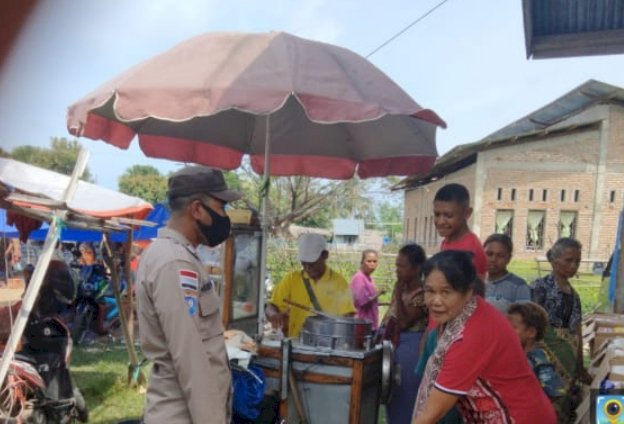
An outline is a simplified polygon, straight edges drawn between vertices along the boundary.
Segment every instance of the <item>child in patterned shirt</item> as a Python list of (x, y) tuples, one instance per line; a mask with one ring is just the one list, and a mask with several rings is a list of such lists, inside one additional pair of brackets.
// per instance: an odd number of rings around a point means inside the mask
[(561, 404), (566, 396), (566, 390), (562, 380), (557, 373), (549, 355), (545, 349), (542, 341), (544, 337), (548, 323), (548, 316), (545, 310), (537, 304), (532, 302), (512, 303), (508, 309), (508, 318), (512, 326), (518, 335), (522, 346), (526, 353), (529, 364), (534, 372), (546, 394), (551, 400), (558, 416), (558, 422), (568, 422), (561, 416)]

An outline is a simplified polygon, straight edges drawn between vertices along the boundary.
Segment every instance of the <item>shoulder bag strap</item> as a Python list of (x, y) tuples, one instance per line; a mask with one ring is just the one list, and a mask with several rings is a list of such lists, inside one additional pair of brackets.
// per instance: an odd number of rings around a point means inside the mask
[(302, 270), (301, 274), (307, 293), (314, 308), (315, 309), (322, 312), (323, 310), (314, 292), (309, 279), (305, 277), (304, 273)]

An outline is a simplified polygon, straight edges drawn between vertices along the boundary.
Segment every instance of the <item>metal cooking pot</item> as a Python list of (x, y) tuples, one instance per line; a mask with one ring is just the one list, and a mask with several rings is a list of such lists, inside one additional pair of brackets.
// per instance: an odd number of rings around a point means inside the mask
[(389, 404), (394, 386), (400, 385), (400, 370), (394, 361), (394, 349), (392, 343), (385, 339), (382, 343), (383, 354), (382, 359), (382, 370), (380, 403), (385, 405)]
[(370, 322), (362, 319), (351, 317), (337, 317), (319, 316), (311, 316), (306, 319), (302, 330), (300, 334), (300, 342), (305, 345), (345, 351), (358, 350), (370, 350), (372, 343), (372, 326)]

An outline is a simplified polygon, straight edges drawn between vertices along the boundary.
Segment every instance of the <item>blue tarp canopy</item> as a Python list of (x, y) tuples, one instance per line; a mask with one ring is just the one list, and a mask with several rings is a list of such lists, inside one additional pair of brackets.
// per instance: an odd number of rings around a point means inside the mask
[[(158, 229), (165, 225), (169, 218), (170, 214), (165, 205), (161, 204), (157, 204), (143, 220), (150, 221), (158, 224), (153, 227), (140, 227), (133, 232), (133, 240), (149, 240), (155, 238), (157, 233)], [(60, 241), (87, 242), (97, 242), (101, 240), (103, 235), (102, 231), (94, 230), (87, 230), (72, 228), (63, 228), (60, 237)], [(19, 231), (13, 226), (7, 225), (6, 210), (0, 208), (0, 236), (6, 238), (19, 238)], [(42, 241), (45, 240), (48, 228), (48, 223), (43, 223), (42, 227), (38, 230), (32, 232), (29, 237), (30, 240)], [(126, 232), (111, 232), (111, 241), (116, 242), (125, 242), (127, 237)]]
[(0, 237), (7, 238), (18, 238), (19, 236), (18, 230), (13, 226), (7, 224), (6, 210), (0, 208)]

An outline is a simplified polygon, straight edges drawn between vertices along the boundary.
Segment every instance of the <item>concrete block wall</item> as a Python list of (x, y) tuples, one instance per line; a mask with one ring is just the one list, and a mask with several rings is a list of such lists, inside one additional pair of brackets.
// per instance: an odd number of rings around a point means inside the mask
[[(528, 259), (543, 255), (559, 236), (559, 218), (562, 211), (573, 211), (577, 213), (575, 237), (584, 245), (583, 257), (595, 259), (608, 259), (614, 244), (619, 212), (624, 204), (624, 108), (613, 105), (606, 108), (603, 104), (597, 110), (605, 119), (591, 128), (575, 129), (523, 143), (511, 141), (503, 146), (479, 152), (475, 163), (431, 183), (405, 191), (405, 239), (415, 241), (425, 247), (428, 253), (436, 252), (440, 242), (436, 233), (432, 239), (430, 230), (425, 231), (425, 220), (429, 226), (433, 218), (432, 203), (434, 194), (442, 185), (452, 182), (462, 183), (469, 189), (473, 204), (477, 204), (470, 226), (478, 229), (478, 234), (482, 240), (495, 231), (496, 210), (509, 209), (514, 210), (513, 235), (516, 257)], [(545, 219), (543, 248), (536, 251), (526, 248), (527, 217), (529, 210), (545, 210)], [(533, 189), (533, 200), (529, 200), (529, 191)], [(547, 191), (546, 201), (542, 199), (543, 190)], [(475, 192), (480, 193), (480, 198), (475, 202)], [(566, 192), (562, 201), (562, 191)]]
[[(514, 211), (512, 237), (514, 241), (515, 256), (521, 258), (531, 258), (545, 255), (545, 251), (559, 238), (559, 219), (561, 211), (577, 211), (576, 230), (575, 237), (585, 245), (589, 246), (592, 225), (593, 193), (595, 187), (599, 145), (599, 131), (591, 130), (550, 137), (528, 143), (506, 146), (491, 150), (480, 152), (486, 174), (483, 190), (483, 200), (479, 216), (481, 223), (480, 237), (484, 239), (495, 230), (496, 210), (505, 209)], [(545, 214), (542, 248), (537, 250), (527, 247), (527, 217), (530, 210), (543, 210)], [(512, 191), (516, 194), (512, 200)]]

